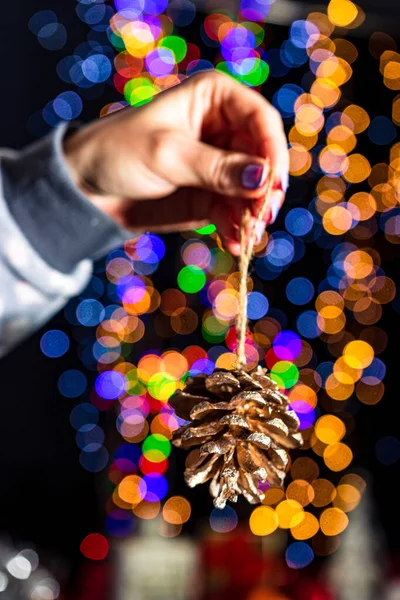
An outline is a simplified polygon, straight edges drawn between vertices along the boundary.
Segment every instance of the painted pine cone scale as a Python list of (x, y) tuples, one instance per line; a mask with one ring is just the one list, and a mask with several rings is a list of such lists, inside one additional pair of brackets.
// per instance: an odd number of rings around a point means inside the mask
[(240, 494), (253, 504), (261, 501), (264, 496), (258, 484), (267, 482), (272, 485), (282, 485), (289, 459), (287, 450), (300, 447), (302, 443), (302, 436), (298, 431), (299, 421), (295, 412), (288, 409), (288, 400), (264, 369), (258, 367), (253, 373), (237, 370), (216, 369), (211, 375), (200, 374), (188, 378), (184, 390), (178, 390), (169, 400), (177, 415), (190, 422), (175, 431), (173, 435), (173, 444), (184, 449), (198, 448), (190, 455), (185, 473), (185, 479), (190, 488), (210, 480), (210, 492), (217, 508), (223, 508), (228, 500), (235, 502)]

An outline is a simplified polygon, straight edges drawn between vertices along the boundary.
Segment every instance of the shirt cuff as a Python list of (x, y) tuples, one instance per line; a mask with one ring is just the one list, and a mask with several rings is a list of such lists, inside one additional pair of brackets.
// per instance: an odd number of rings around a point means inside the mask
[(62, 145), (69, 124), (62, 124), (52, 134), (18, 153), (11, 153), (1, 158), (4, 197), (12, 215), (25, 236), (36, 251), (51, 267), (63, 273), (71, 273), (78, 263), (84, 259), (99, 259), (112, 249), (122, 245), (124, 241), (134, 238), (135, 234), (123, 229), (112, 219), (92, 204), (88, 198), (81, 192), (72, 179), (65, 161)]

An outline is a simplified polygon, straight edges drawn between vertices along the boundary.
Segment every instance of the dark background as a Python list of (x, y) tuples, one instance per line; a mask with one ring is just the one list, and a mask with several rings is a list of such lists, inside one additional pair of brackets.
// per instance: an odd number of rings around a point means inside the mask
[[(79, 562), (79, 543), (87, 533), (102, 530), (107, 486), (104, 475), (91, 475), (80, 466), (74, 432), (69, 422), (69, 415), (74, 402), (61, 396), (57, 389), (57, 379), (65, 369), (83, 368), (78, 356), (79, 332), (61, 314), (0, 362), (0, 530), (18, 540), (34, 541), (48, 563), (75, 569)], [(86, 39), (89, 28), (76, 17), (75, 2), (60, 0), (56, 7), (42, 0), (15, 0), (2, 7), (0, 23), (0, 145), (18, 149), (35, 139), (32, 116), (59, 93), (69, 87), (56, 76), (56, 65), (62, 57), (72, 53), (74, 47)], [(393, 556), (400, 551), (397, 529), (398, 497), (395, 490), (398, 468), (380, 465), (375, 458), (375, 443), (383, 435), (398, 435), (398, 342), (394, 327), (400, 316), (388, 305), (379, 324), (389, 335), (389, 345), (381, 358), (387, 366), (386, 395), (378, 405), (369, 407), (349, 403), (348, 411), (356, 416), (356, 428), (349, 442), (355, 454), (354, 464), (366, 469), (372, 473), (371, 487), (376, 527), (383, 530), (388, 549)], [(368, 40), (362, 38), (359, 31), (355, 40), (360, 56), (355, 65), (353, 78), (343, 89), (344, 99), (360, 104), (372, 115), (389, 114), (394, 94), (383, 86), (377, 63), (368, 52)], [(288, 279), (300, 275), (308, 276), (316, 285), (326, 274), (325, 254), (316, 246), (308, 244), (306, 257), (273, 282), (271, 293), (275, 306), (281, 306), (289, 317), (288, 328), (294, 325), (290, 322), (292, 309), (284, 292)], [(41, 47), (28, 28), (29, 17), (41, 9), (53, 9), (68, 31), (68, 44), (59, 51), (50, 52)], [(195, 491), (184, 488), (181, 475), (183, 458), (180, 454), (171, 456), (171, 493), (186, 493), (193, 506), (192, 525), (198, 518), (209, 514), (211, 503), (205, 486)], [(47, 359), (39, 349), (40, 336), (49, 328), (63, 329), (71, 338), (71, 347), (66, 356), (56, 360)], [(168, 253), (162, 267), (154, 276), (155, 287), (160, 290), (171, 285), (170, 278), (175, 277), (180, 236), (165, 236)], [(392, 35), (400, 20), (400, 7), (397, 2), (367, 0), (359, 3), (368, 12), (378, 13)], [(105, 85), (99, 98), (85, 98), (85, 91), (79, 90), (84, 102), (83, 121), (96, 117), (106, 103), (122, 99), (112, 86)], [(398, 246), (390, 245), (379, 232), (374, 240), (381, 254), (386, 275), (398, 281)], [(288, 195), (287, 205), (308, 205), (313, 196), (313, 178), (309, 176), (293, 182)], [(367, 155), (371, 163), (387, 160), (388, 149), (371, 146), (365, 133), (359, 140), (358, 149)], [(299, 84), (305, 70), (295, 69), (285, 78), (269, 79), (263, 92), (268, 97), (286, 81)], [(270, 47), (279, 47), (287, 35), (286, 27), (269, 27)], [(200, 45), (199, 28), (202, 18), (198, 16), (182, 35)], [(160, 347), (160, 342), (147, 336), (138, 348), (134, 347), (131, 359), (146, 348)], [(314, 339), (311, 343), (320, 361), (331, 359), (321, 341)], [(111, 437), (114, 428), (112, 415), (106, 414), (102, 417)], [(173, 347), (183, 347), (191, 342), (187, 338), (170, 341)], [(213, 58), (215, 50), (204, 48), (203, 58)], [(239, 512), (247, 514), (245, 505), (239, 504)], [(283, 212), (275, 227), (282, 228)]]

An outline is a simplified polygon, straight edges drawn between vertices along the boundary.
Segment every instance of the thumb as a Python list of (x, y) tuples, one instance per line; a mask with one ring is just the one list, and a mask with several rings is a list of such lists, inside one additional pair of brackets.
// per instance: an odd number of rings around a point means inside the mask
[(169, 178), (173, 177), (173, 183), (180, 187), (188, 186), (202, 188), (226, 196), (249, 198), (259, 198), (267, 187), (268, 165), (265, 159), (240, 152), (227, 151), (185, 136), (176, 147), (175, 157), (179, 159), (174, 163), (179, 165), (175, 173), (169, 172)]

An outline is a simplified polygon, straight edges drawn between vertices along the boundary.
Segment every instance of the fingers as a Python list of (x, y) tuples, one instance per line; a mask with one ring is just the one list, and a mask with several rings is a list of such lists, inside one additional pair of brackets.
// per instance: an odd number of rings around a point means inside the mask
[(246, 86), (239, 84), (230, 77), (222, 74), (214, 73), (198, 74), (197, 86), (203, 88), (203, 95), (205, 107), (204, 121), (204, 128), (210, 127), (212, 131), (215, 126), (217, 113), (221, 114), (221, 122), (237, 130), (241, 130), (251, 136), (258, 148), (258, 153), (261, 157), (270, 159), (271, 167), (276, 174), (275, 187), (285, 192), (287, 188), (289, 160), (287, 142), (279, 112), (258, 93)]
[[(252, 156), (243, 152), (232, 152), (209, 145), (178, 132), (164, 132), (164, 141), (156, 143), (159, 148), (154, 163), (156, 165), (157, 173), (176, 187), (192, 187), (201, 188), (219, 194), (237, 198), (256, 199), (265, 194), (268, 180), (268, 166), (265, 160), (257, 156)], [(164, 150), (160, 149), (164, 143)]]
[(215, 224), (225, 249), (237, 256), (240, 250), (239, 235), (240, 218), (243, 210), (243, 206), (240, 200), (236, 201), (231, 198), (215, 195), (199, 189), (182, 188), (170, 196), (158, 199), (134, 202), (127, 205), (124, 213), (117, 219), (121, 225), (136, 232), (151, 231), (162, 233), (181, 231), (194, 230), (211, 223)]

